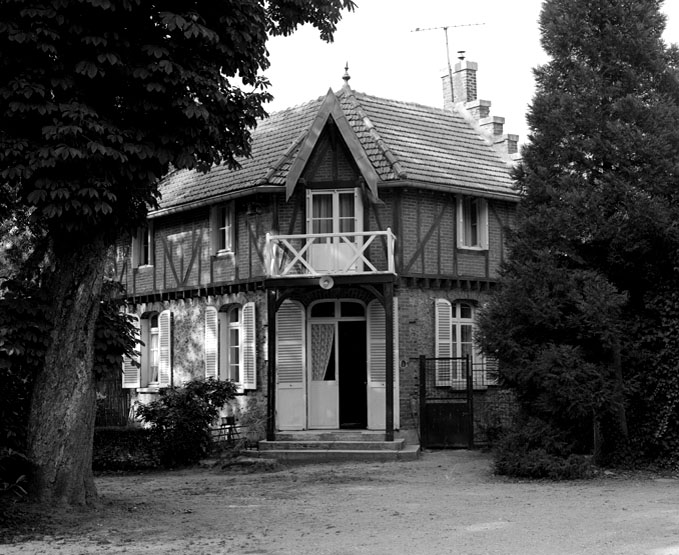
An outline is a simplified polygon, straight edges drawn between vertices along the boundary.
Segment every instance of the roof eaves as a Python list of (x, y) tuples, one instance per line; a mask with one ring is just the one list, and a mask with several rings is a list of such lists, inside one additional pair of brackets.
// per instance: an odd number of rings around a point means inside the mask
[(259, 185), (255, 184), (246, 188), (221, 194), (206, 198), (202, 198), (198, 200), (154, 210), (148, 213), (148, 218), (151, 219), (187, 211), (207, 206), (214, 205), (231, 200), (257, 193), (281, 193), (285, 192), (285, 188), (279, 185)]
[(519, 192), (512, 189), (502, 190), (493, 190), (482, 187), (470, 187), (466, 185), (451, 185), (408, 179), (403, 180), (395, 180), (381, 183), (380, 188), (406, 188), (410, 187), (451, 193), (455, 194), (470, 195), (470, 193), (474, 193), (478, 196), (485, 198), (511, 201), (512, 202), (519, 202), (521, 196)]

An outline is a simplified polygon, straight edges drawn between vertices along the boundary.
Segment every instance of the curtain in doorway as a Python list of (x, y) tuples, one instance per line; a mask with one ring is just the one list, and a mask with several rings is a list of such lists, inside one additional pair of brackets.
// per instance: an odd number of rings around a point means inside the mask
[(315, 323), (311, 325), (311, 342), (312, 374), (312, 380), (317, 381), (323, 381), (326, 377), (326, 373), (333, 346), (335, 334), (335, 323)]

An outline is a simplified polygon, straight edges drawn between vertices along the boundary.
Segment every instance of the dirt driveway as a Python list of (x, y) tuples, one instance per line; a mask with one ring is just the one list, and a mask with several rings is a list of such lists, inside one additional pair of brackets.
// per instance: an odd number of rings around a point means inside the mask
[(199, 469), (131, 475), (101, 476), (96, 480), (104, 502), (101, 510), (53, 515), (48, 527), (0, 548), (2, 554), (228, 554), (410, 555), (451, 554), (626, 554), (679, 555), (679, 478), (643, 476), (608, 476), (589, 481), (556, 483), (513, 481), (491, 475), (489, 456), (475, 451), (426, 452), (415, 462), (318, 464), (280, 467), (274, 471), (247, 472), (216, 469)]

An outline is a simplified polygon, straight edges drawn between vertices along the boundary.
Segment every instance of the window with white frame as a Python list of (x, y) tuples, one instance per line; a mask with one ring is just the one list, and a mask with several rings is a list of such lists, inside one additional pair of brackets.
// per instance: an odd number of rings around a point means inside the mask
[(488, 249), (488, 204), (486, 199), (471, 197), (458, 196), (457, 202), (458, 240), (458, 247), (470, 249)]
[(436, 299), (435, 304), (435, 356), (440, 359), (436, 365), (436, 385), (458, 387), (463, 388), (466, 384), (466, 377), (464, 372), (465, 364), (463, 360), (445, 360), (449, 359), (462, 359), (469, 357), (471, 366), (474, 387), (484, 387), (487, 383), (485, 372), (485, 359), (475, 347), (473, 337), (475, 329), (475, 307), (470, 301), (457, 301), (452, 303), (445, 299)]
[(233, 201), (222, 205), (212, 207), (210, 216), (211, 222), (211, 228), (212, 246), (213, 254), (218, 254), (233, 253), (235, 250), (235, 214)]
[(136, 234), (132, 239), (131, 253), (132, 265), (135, 268), (142, 266), (154, 265), (154, 237), (153, 224), (149, 221), (146, 225), (138, 228)]
[[(217, 335), (218, 367), (215, 372), (219, 379), (232, 381), (237, 384), (241, 390), (256, 389), (257, 385), (256, 374), (256, 339), (255, 302), (250, 302), (243, 305), (228, 305), (219, 310)], [(207, 353), (209, 346), (206, 341), (206, 362), (208, 358)], [(206, 335), (208, 329), (206, 324)]]
[(159, 312), (152, 312), (144, 314), (138, 321), (140, 336), (140, 342), (137, 347), (139, 355), (134, 364), (127, 356), (123, 362), (123, 388), (152, 388), (167, 387), (171, 385), (172, 363), (172, 316), (169, 310)]

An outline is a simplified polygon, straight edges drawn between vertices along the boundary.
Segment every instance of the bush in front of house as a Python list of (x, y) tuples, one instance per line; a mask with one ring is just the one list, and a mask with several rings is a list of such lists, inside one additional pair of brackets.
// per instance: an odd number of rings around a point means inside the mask
[(564, 434), (547, 423), (536, 418), (529, 418), (516, 424), (514, 428), (499, 439), (494, 449), (494, 467), (497, 474), (523, 478), (545, 478), (554, 480), (591, 478), (595, 470), (590, 457), (573, 453), (573, 446), (565, 438)]
[(218, 417), (221, 407), (229, 400), (234, 398), (237, 390), (235, 385), (229, 381), (218, 381), (211, 378), (207, 380), (199, 379), (192, 380), (181, 387), (173, 387), (162, 391), (159, 399), (148, 404), (137, 407), (136, 413), (145, 423), (149, 424), (152, 441), (164, 466), (172, 467), (196, 463), (208, 453), (211, 441), (210, 425)]

